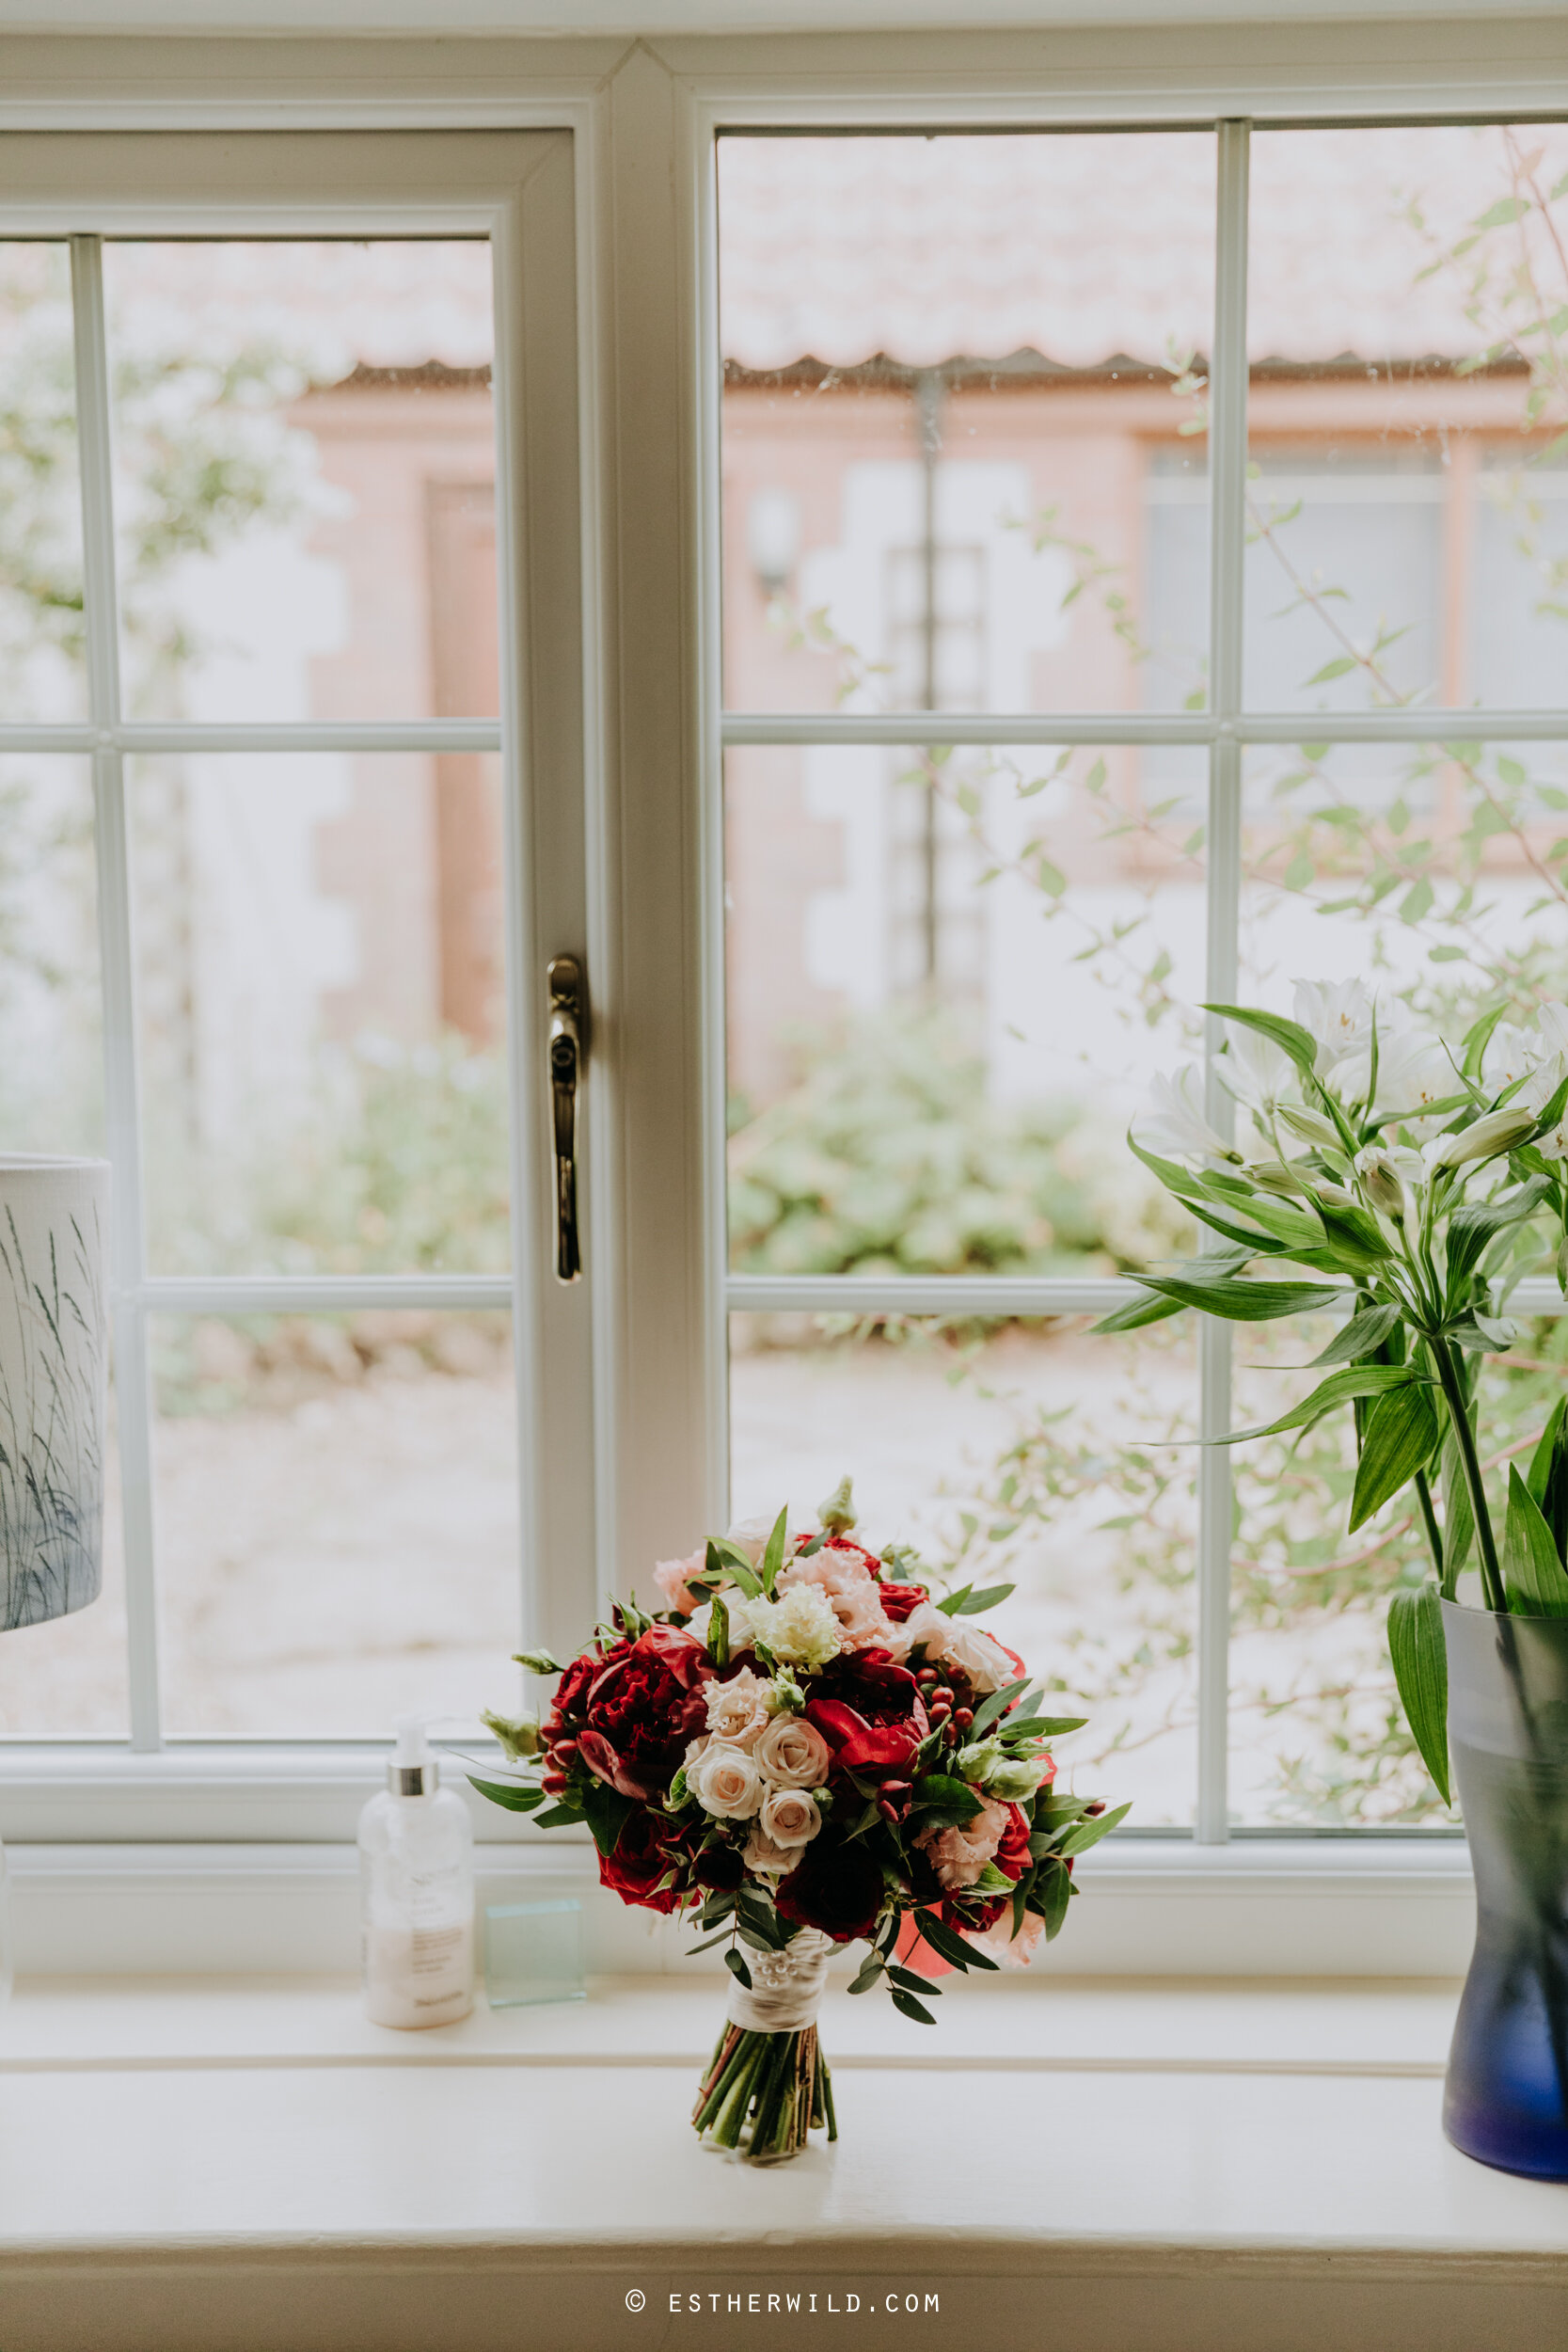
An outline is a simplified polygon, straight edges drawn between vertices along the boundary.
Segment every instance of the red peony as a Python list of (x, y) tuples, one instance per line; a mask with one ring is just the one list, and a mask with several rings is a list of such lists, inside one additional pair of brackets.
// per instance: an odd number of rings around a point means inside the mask
[(564, 1670), (558, 1683), (552, 1708), (545, 1726), (545, 1737), (547, 1743), (553, 1743), (556, 1738), (566, 1735), (570, 1718), (580, 1720), (592, 1684), (607, 1661), (591, 1649), (573, 1661)]
[(879, 1597), (884, 1613), (894, 1622), (905, 1622), (915, 1609), (930, 1597), (927, 1589), (918, 1584), (883, 1583), (879, 1586)]
[(895, 1775), (908, 1764), (930, 1727), (914, 1675), (895, 1663), (886, 1649), (873, 1648), (842, 1657), (819, 1677), (815, 1687), (828, 1693), (807, 1701), (804, 1718), (820, 1731), (833, 1752), (835, 1764), (845, 1770), (875, 1775)]
[[(639, 1812), (628, 1816), (611, 1854), (599, 1856), (599, 1883), (626, 1901), (668, 1914), (679, 1908), (689, 1889), (687, 1858), (678, 1848), (667, 1849), (659, 1843), (657, 1824), (650, 1815)], [(671, 1884), (659, 1886), (673, 1864), (676, 1875)]]
[(706, 1711), (702, 1686), (714, 1673), (702, 1645), (682, 1629), (659, 1623), (649, 1628), (637, 1642), (616, 1648), (594, 1680), (586, 1705), (587, 1726), (578, 1734), (578, 1753), (591, 1771), (624, 1795), (644, 1800), (654, 1799), (667, 1787), (684, 1757), (688, 1744), (705, 1728)]
[(808, 1846), (802, 1864), (779, 1884), (774, 1904), (780, 1915), (795, 1924), (817, 1929), (839, 1944), (872, 1934), (883, 1902), (882, 1868), (863, 1844), (832, 1844), (822, 1836)]

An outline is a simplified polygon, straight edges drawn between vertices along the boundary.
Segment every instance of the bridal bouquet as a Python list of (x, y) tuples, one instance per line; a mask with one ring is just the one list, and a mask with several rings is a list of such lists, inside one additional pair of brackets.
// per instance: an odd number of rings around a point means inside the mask
[(650, 1615), (626, 1603), (568, 1665), (535, 1651), (520, 1662), (561, 1679), (544, 1724), (486, 1717), (516, 1769), (509, 1781), (474, 1780), (483, 1795), (548, 1825), (585, 1820), (597, 1845), (600, 1881), (627, 1902), (693, 1916), (734, 1977), (728, 2019), (700, 2089), (693, 2122), (715, 2142), (762, 2162), (798, 2153), (814, 2123), (836, 2137), (831, 2081), (815, 2026), (831, 1952), (861, 1939), (871, 1947), (849, 1990), (884, 1985), (904, 2015), (929, 2024), (935, 1975), (1022, 1963), (1060, 1927), (1073, 1891), (1072, 1861), (1126, 1813), (1056, 1794), (1049, 1740), (1080, 1724), (1042, 1713), (1021, 1660), (970, 1620), (1013, 1588), (933, 1595), (906, 1552), (874, 1553), (856, 1540), (847, 1479), (809, 1531), (743, 1526), (654, 1571), (665, 1608)]

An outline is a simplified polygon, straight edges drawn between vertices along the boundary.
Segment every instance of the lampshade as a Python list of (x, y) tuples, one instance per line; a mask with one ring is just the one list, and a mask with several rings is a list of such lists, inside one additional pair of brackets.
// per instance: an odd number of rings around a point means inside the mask
[(107, 1162), (27, 1155), (0, 1156), (0, 1632), (63, 1616), (95, 1600), (101, 1589), (108, 1357), (104, 1260), (109, 1169)]

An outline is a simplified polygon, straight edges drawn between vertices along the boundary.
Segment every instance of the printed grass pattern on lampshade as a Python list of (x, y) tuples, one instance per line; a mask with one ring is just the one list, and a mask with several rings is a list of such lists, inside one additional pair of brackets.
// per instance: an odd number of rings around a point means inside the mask
[(0, 1632), (63, 1616), (97, 1599), (102, 1582), (108, 1338), (104, 1271), (109, 1168), (106, 1162), (26, 1155), (0, 1156)]

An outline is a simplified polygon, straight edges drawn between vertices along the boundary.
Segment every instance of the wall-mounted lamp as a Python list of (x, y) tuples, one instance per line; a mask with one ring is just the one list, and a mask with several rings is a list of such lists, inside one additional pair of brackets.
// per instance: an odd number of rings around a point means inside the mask
[(757, 492), (751, 501), (747, 521), (747, 547), (753, 572), (765, 595), (772, 596), (781, 593), (792, 575), (799, 556), (800, 536), (800, 508), (797, 495), (782, 489), (768, 489)]

